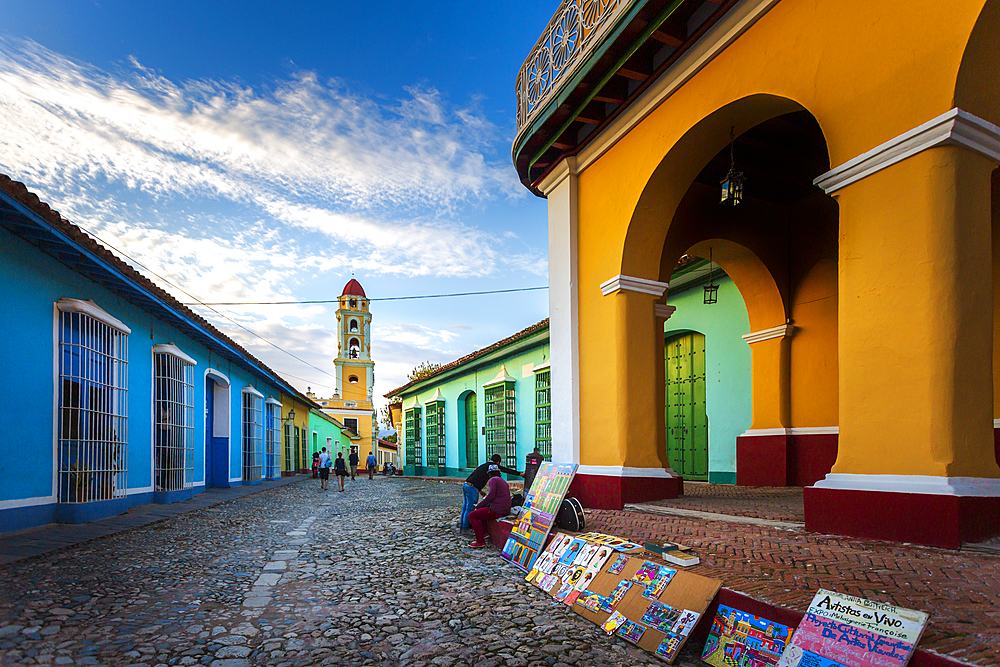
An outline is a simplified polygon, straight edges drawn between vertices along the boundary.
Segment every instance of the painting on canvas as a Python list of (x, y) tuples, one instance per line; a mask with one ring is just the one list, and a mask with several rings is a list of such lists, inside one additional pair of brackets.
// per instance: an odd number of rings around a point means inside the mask
[(742, 664), (749, 660), (761, 667), (771, 667), (777, 664), (788, 642), (791, 632), (790, 627), (723, 605), (719, 605), (702, 654), (702, 660), (716, 667), (728, 667), (733, 664)]

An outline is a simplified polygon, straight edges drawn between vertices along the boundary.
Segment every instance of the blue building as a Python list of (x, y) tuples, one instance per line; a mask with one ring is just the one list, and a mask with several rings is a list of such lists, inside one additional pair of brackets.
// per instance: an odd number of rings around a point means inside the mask
[(300, 410), (319, 407), (241, 347), (43, 203), (22, 185), (0, 174), (0, 342), (7, 358), (0, 374), (7, 405), (0, 418), (0, 533), (57, 522), (81, 523), (118, 514), (137, 504), (181, 501), (210, 486), (219, 487), (259, 483), (282, 476), (281, 423), (291, 420), (289, 395)]

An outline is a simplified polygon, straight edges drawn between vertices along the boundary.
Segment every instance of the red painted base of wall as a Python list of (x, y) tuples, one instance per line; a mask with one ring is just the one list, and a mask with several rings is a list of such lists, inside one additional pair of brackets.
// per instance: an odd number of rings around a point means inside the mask
[(964, 542), (976, 542), (1000, 534), (1000, 497), (982, 497), (900, 493), (806, 487), (804, 491), (806, 529), (810, 531), (913, 543), (956, 549)]
[(294, 471), (282, 471), (281, 474), (282, 477), (288, 477), (295, 476), (297, 473)]
[(567, 492), (567, 497), (576, 497), (585, 508), (600, 509), (622, 509), (625, 504), (675, 498), (683, 494), (683, 480), (679, 478), (625, 477), (577, 474), (574, 478)]
[(737, 440), (737, 484), (744, 486), (808, 486), (824, 478), (836, 461), (838, 440), (838, 434), (811, 434), (801, 435), (739, 436)]

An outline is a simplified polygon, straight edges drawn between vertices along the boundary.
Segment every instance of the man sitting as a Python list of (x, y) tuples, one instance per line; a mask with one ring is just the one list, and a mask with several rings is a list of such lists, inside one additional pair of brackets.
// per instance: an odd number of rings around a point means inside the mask
[(490, 461), (479, 466), (469, 475), (463, 484), (463, 506), (460, 519), (460, 529), (465, 530), (470, 528), (468, 516), (473, 511), (489, 480), (489, 469), (490, 465), (497, 466), (501, 473), (523, 476), (522, 472), (499, 465), (502, 459), (499, 454), (494, 454), (490, 457)]
[(511, 504), (511, 498), (509, 486), (506, 481), (501, 478), (501, 467), (496, 464), (490, 464), (488, 470), (489, 478), (487, 495), (468, 516), (469, 521), (474, 531), (476, 539), (469, 546), (475, 548), (485, 547), (485, 539), (487, 532), (487, 522), (506, 516), (510, 512)]

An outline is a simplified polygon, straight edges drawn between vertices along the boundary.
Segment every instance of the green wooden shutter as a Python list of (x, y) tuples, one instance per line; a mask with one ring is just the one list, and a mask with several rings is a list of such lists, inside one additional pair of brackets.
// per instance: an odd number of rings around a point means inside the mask
[(535, 445), (545, 460), (551, 461), (551, 404), (550, 371), (546, 370), (535, 373)]

